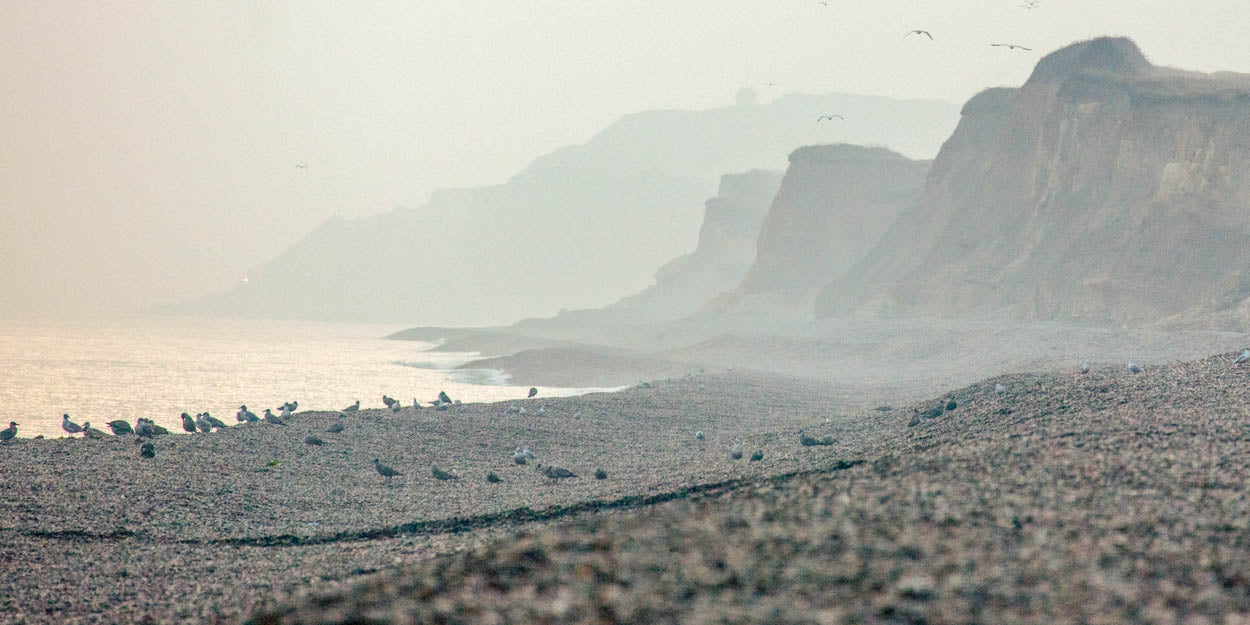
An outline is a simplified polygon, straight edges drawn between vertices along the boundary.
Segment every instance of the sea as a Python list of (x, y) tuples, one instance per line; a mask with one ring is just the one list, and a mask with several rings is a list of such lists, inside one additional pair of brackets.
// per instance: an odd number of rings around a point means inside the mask
[[(107, 421), (148, 417), (175, 432), (182, 432), (180, 414), (206, 411), (231, 425), (241, 404), (259, 415), (288, 401), (299, 401), (299, 410), (339, 410), (360, 399), (362, 408), (381, 408), (383, 393), (410, 405), (416, 400), (426, 405), (442, 391), (466, 403), (523, 399), (530, 388), (511, 385), (505, 373), (489, 369), (456, 369), (459, 365), (490, 354), (435, 352), (433, 343), (385, 339), (404, 326), (134, 315), (89, 321), (43, 320), (0, 321), (0, 428), (17, 421), (19, 437), (62, 437), (61, 416), (68, 413), (75, 423), (88, 422), (107, 433)], [(610, 389), (539, 387), (540, 397), (565, 396)]]

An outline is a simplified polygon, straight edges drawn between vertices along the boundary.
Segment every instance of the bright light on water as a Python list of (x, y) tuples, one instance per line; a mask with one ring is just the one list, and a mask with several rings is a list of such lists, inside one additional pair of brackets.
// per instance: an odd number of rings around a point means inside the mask
[[(144, 316), (104, 322), (0, 322), (0, 427), (18, 421), (20, 436), (61, 436), (60, 415), (67, 412), (76, 423), (87, 421), (106, 431), (105, 422), (146, 416), (175, 431), (181, 431), (179, 414), (207, 411), (231, 425), (241, 403), (257, 414), (295, 399), (303, 410), (337, 410), (361, 399), (362, 408), (380, 407), (383, 393), (410, 405), (415, 397), (424, 404), (441, 390), (467, 403), (525, 398), (528, 387), (510, 386), (500, 372), (487, 370), (449, 371), (474, 355), (426, 351), (432, 344), (382, 339), (402, 327), (372, 325)], [(563, 389), (542, 387), (540, 397), (576, 394), (598, 389)]]

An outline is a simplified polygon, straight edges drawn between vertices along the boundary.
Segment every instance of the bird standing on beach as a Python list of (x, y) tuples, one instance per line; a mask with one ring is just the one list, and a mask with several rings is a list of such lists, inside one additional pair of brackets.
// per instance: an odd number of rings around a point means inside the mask
[(749, 459), (750, 462), (755, 462), (759, 461), (763, 459), (763, 450), (756, 450)]
[(267, 423), (286, 427), (287, 423), (277, 416), (273, 414), (270, 409), (266, 408), (264, 414), (263, 420)]
[(239, 410), (236, 415), (237, 420), (241, 423), (244, 422), (258, 422), (260, 419), (253, 413), (247, 409), (246, 405), (241, 405)]
[(156, 435), (153, 425), (145, 418), (138, 418), (134, 427), (134, 431), (137, 436), (141, 438), (146, 437), (152, 437)]
[(212, 429), (212, 424), (204, 417), (203, 413), (197, 413), (195, 420), (195, 423), (201, 432), (206, 433), (211, 433)]
[(3, 430), (0, 430), (0, 442), (6, 442), (13, 439), (17, 433), (17, 423), (11, 421), (8, 427)]
[(115, 420), (107, 423), (108, 427), (110, 428), (114, 435), (121, 435), (134, 433), (132, 426), (127, 421), (121, 420)]
[(293, 411), (289, 404), (284, 403), (280, 408), (280, 418), (285, 419), (292, 417)]
[(732, 459), (736, 460), (741, 458), (743, 454), (742, 447), (740, 442), (735, 442), (731, 449), (731, 453), (730, 454)]
[(222, 429), (226, 428), (226, 424), (220, 420), (214, 417), (207, 411), (203, 413), (204, 420), (213, 428)]
[(393, 401), (390, 408), (393, 413), (399, 413), (403, 407), (399, 401)]
[(452, 404), (453, 402), (451, 398), (444, 391), (440, 390), (439, 395), (438, 393), (437, 401), (443, 403), (448, 404)]
[(359, 411), (360, 405), (360, 400), (356, 400), (355, 403), (343, 409), (342, 412), (355, 412)]
[(82, 427), (76, 424), (71, 421), (68, 414), (63, 414), (62, 429), (69, 434), (81, 433), (83, 431)]
[(449, 472), (442, 470), (436, 465), (432, 465), (432, 473), (435, 478), (443, 481), (450, 480), (457, 480), (459, 477)]
[(1090, 368), (1089, 364), (1089, 360), (1085, 360), (1082, 365), (1079, 372), (1082, 374), (1086, 374), (1089, 372)]
[(184, 412), (181, 415), (182, 428), (189, 433), (195, 433), (197, 430), (197, 426), (193, 418), (188, 413)]
[(390, 483), (392, 477), (402, 474), (391, 467), (380, 462), (380, 460), (375, 458), (374, 464), (377, 472), (386, 478), (386, 482)]
[(695, 436), (697, 440), (701, 441), (705, 440), (705, 434), (700, 430), (701, 431), (696, 431)]
[(536, 468), (541, 474), (550, 479), (555, 480), (579, 477), (577, 475), (566, 469), (558, 467), (550, 466), (543, 467), (540, 463)]
[(1250, 361), (1250, 348), (1246, 348), (1240, 356), (1235, 360), (1234, 364), (1241, 364)]
[(85, 437), (97, 440), (103, 439), (107, 436), (104, 432), (95, 428), (91, 427), (90, 422), (84, 422), (83, 427)]
[(515, 464), (520, 465), (526, 464), (529, 459), (534, 459), (535, 457), (528, 447), (517, 447), (514, 452), (513, 459)]
[(1143, 369), (1136, 363), (1129, 360), (1127, 367), (1131, 372), (1136, 373), (1140, 373)]
[(140, 452), (140, 456), (144, 458), (153, 458), (155, 454), (155, 448), (153, 442), (145, 442), (141, 447)]
[(390, 408), (393, 406), (391, 405), (398, 403), (395, 399), (391, 398), (383, 393), (382, 397), (382, 401), (385, 407)]
[(531, 387), (529, 390), (528, 394), (528, 398), (532, 398), (536, 396), (538, 393), (538, 389), (535, 387)]
[(1004, 385), (1000, 383), (996, 383), (995, 387), (995, 391), (997, 394), (1001, 394), (1005, 393), (1007, 389)]
[(326, 431), (328, 433), (341, 433), (344, 429), (344, 425), (342, 421), (337, 421), (329, 427)]
[(324, 441), (321, 439), (310, 433), (304, 440), (305, 444), (315, 446), (320, 446), (324, 445)]

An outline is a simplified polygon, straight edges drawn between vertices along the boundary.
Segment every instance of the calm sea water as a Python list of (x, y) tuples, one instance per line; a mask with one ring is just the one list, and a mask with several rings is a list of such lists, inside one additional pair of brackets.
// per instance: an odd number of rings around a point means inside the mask
[[(258, 415), (289, 400), (298, 400), (301, 409), (340, 409), (359, 399), (363, 408), (380, 407), (383, 393), (409, 404), (416, 398), (424, 402), (435, 398), (440, 389), (465, 402), (497, 401), (524, 397), (529, 387), (510, 386), (499, 372), (487, 370), (450, 371), (476, 355), (427, 351), (433, 344), (382, 339), (401, 327), (307, 322), (236, 320), (181, 317), (138, 316), (91, 322), (43, 321), (0, 321), (0, 428), (16, 420), (20, 436), (62, 436), (61, 415), (67, 412), (76, 423), (87, 421), (107, 432), (106, 421), (147, 417), (180, 433), (180, 413), (208, 412), (232, 425), (239, 405), (245, 404)], [(562, 396), (600, 389), (540, 388), (541, 396)]]

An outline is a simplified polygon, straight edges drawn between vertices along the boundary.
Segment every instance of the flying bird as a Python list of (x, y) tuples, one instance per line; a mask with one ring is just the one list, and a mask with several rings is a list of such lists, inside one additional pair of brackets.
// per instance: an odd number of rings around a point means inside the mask
[(309, 168), (307, 164), (299, 163), (297, 163), (294, 167), (297, 169), (307, 169)]
[(933, 40), (933, 38), (930, 32), (926, 30), (920, 29), (913, 29), (906, 34), (905, 37), (914, 34), (923, 35)]
[(822, 115), (817, 118), (817, 121), (820, 122), (824, 120), (831, 120), (836, 119), (845, 120), (844, 116), (837, 114), (831, 114), (829, 115)]
[(1005, 47), (1012, 50), (1017, 49), (1031, 51), (1032, 48), (1022, 46), (1014, 44), (1002, 43), (990, 43), (991, 47)]

